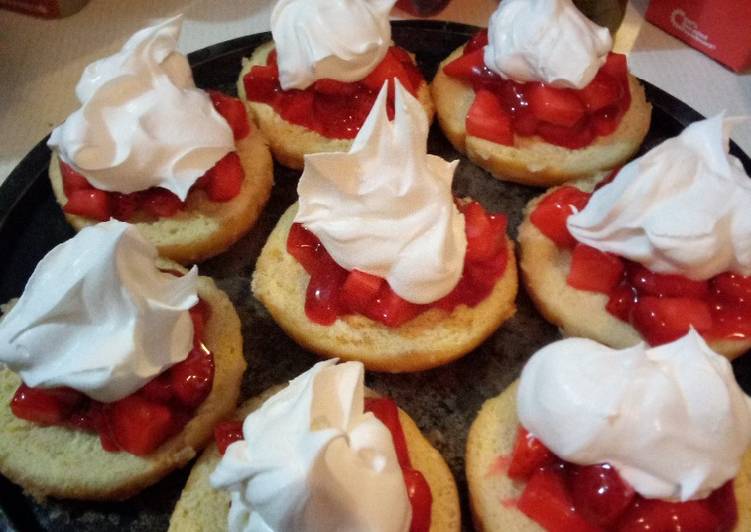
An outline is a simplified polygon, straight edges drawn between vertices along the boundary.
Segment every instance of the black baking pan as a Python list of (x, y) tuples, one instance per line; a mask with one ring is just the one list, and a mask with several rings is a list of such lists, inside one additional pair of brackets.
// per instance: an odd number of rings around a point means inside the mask
[[(471, 529), (464, 471), (464, 448), (467, 431), (483, 401), (500, 393), (519, 373), (523, 364), (535, 350), (560, 337), (556, 328), (544, 321), (534, 309), (524, 291), (520, 289), (517, 314), (471, 354), (447, 366), (419, 373), (397, 375), (368, 373), (367, 384), (379, 392), (392, 396), (416, 421), (430, 441), (446, 457), (459, 486), (465, 530)], [(200, 265), (201, 274), (212, 276), (234, 301), (242, 321), (245, 353), (249, 363), (241, 397), (248, 398), (275, 384), (283, 383), (314, 365), (317, 358), (291, 341), (250, 293), (249, 280), (260, 249), (281, 214), (295, 199), (299, 173), (277, 165), (272, 197), (255, 228), (227, 252)], [(36, 264), (53, 246), (74, 235), (54, 199), (47, 176), (50, 153), (44, 139), (24, 158), (0, 189), (0, 302), (19, 295)], [(165, 530), (188, 473), (188, 468), (174, 473), (133, 498), (121, 503), (94, 503), (52, 500), (40, 503), (24, 495), (21, 489), (0, 477), (0, 526), (12, 530), (98, 531), (107, 530)], [(525, 203), (540, 193), (540, 189), (497, 181), (456, 152), (435, 125), (429, 137), (429, 151), (450, 160), (460, 159), (454, 182), (455, 194), (479, 199), (489, 210), (508, 213), (510, 233), (514, 237)], [(427, 79), (432, 79), (439, 62), (477, 31), (476, 27), (438, 21), (406, 21), (393, 23), (393, 40), (414, 53)], [(242, 58), (271, 37), (268, 32), (220, 43), (189, 54), (198, 87), (217, 88), (233, 94)], [(643, 82), (653, 109), (652, 125), (641, 151), (647, 150), (664, 139), (678, 134), (687, 124), (702, 118), (696, 111), (653, 85)], [(737, 377), (747, 392), (751, 389), (751, 356), (734, 362)], [(751, 173), (751, 160), (733, 144), (731, 151)]]

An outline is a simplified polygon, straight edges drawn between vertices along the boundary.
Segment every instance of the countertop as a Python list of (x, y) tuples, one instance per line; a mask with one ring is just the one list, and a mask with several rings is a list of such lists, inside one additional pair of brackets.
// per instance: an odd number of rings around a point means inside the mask
[[(125, 2), (92, 0), (82, 11), (65, 19), (42, 20), (0, 9), (0, 184), (35, 144), (77, 107), (74, 89), (84, 67), (94, 60), (115, 52), (132, 33), (156, 19), (184, 12), (185, 21), (180, 43), (180, 49), (186, 53), (218, 42), (269, 29), (269, 16), (273, 2), (268, 0), (227, 0), (219, 2), (208, 0), (163, 0), (159, 2), (136, 0)], [(751, 115), (751, 74), (737, 75), (645, 21), (643, 15), (649, 0), (633, 0), (628, 7), (625, 19), (616, 37), (615, 50), (628, 53), (632, 72), (684, 101), (705, 116), (725, 110), (730, 115)], [(497, 0), (455, 0), (436, 18), (484, 26), (497, 4)], [(733, 138), (747, 153), (751, 153), (751, 121), (735, 127)], [(394, 18), (406, 18), (404, 14), (395, 10)]]

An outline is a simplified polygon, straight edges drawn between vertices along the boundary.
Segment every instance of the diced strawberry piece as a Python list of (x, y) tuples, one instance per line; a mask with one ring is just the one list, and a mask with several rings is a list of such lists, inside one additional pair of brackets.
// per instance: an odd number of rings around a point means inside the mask
[(63, 189), (66, 196), (70, 195), (71, 192), (75, 190), (84, 190), (93, 188), (92, 186), (84, 176), (74, 170), (74, 168), (61, 160), (59, 164), (63, 183)]
[(488, 29), (482, 29), (474, 34), (464, 47), (463, 52), (465, 54), (475, 51), (475, 50), (484, 48), (488, 43)]
[(416, 317), (420, 311), (420, 305), (407, 301), (394, 292), (388, 284), (385, 282), (380, 292), (372, 304), (370, 309), (367, 314), (370, 318), (380, 322), (389, 327), (397, 327)]
[(471, 202), (462, 209), (465, 219), (465, 231), (467, 239), (467, 247), (465, 260), (474, 261), (484, 261), (494, 257), (505, 244), (506, 217), (502, 215), (496, 215), (492, 220), (480, 203), (476, 202)]
[(623, 480), (614, 468), (608, 464), (599, 464), (597, 465), (581, 466), (573, 465), (569, 475), (572, 498), (576, 509), (586, 520), (593, 524), (604, 527), (612, 526), (632, 502), (635, 496), (635, 490)]
[(664, 501), (657, 499), (649, 499), (639, 498), (625, 514), (619, 523), (619, 532), (645, 532), (649, 531), (670, 532), (702, 532), (728, 530), (720, 528), (720, 519), (713, 515), (708, 505), (703, 501), (689, 501), (681, 503)]
[(172, 388), (176, 399), (189, 408), (194, 408), (200, 405), (210, 393), (213, 384), (215, 367), (212, 354), (203, 346), (193, 348), (185, 360), (171, 367), (169, 371)]
[(431, 523), (432, 497), (430, 486), (421, 472), (415, 469), (402, 469), (408, 496), (412, 509), (412, 518), (410, 532), (429, 532)]
[(477, 80), (497, 81), (501, 79), (499, 75), (487, 68), (484, 62), (484, 54), (483, 49), (478, 49), (461, 56), (444, 66), (444, 73), (448, 76), (469, 82), (479, 81)]
[(530, 83), (525, 91), (531, 112), (540, 120), (552, 124), (565, 127), (572, 127), (577, 124), (584, 115), (585, 111), (584, 105), (572, 89), (560, 89), (548, 86), (541, 83)]
[(175, 194), (168, 190), (160, 187), (153, 187), (141, 193), (142, 205), (143, 210), (155, 217), (169, 217), (173, 216), (185, 206)]
[(706, 298), (709, 294), (709, 283), (706, 281), (695, 281), (679, 275), (665, 274), (660, 274), (653, 272), (637, 263), (630, 263), (628, 270), (628, 278), (631, 285), (641, 294), (670, 297), (690, 297), (700, 299)]
[(531, 476), (536, 470), (555, 461), (555, 455), (545, 447), (543, 443), (532, 435), (523, 427), (519, 425), (510, 464), (507, 473), (509, 477), (515, 480), (525, 480)]
[(732, 338), (736, 339), (745, 338), (751, 338), (751, 308), (747, 305), (742, 305), (728, 304), (721, 302), (713, 302), (711, 309), (712, 315), (712, 328), (706, 332), (705, 336), (709, 338)]
[(412, 59), (408, 52), (402, 48), (395, 46), (391, 46), (389, 51), (399, 62), (405, 65), (408, 64), (413, 64)]
[(751, 304), (751, 276), (744, 276), (730, 272), (726, 272), (718, 275), (711, 279), (711, 283), (712, 287), (719, 299), (726, 302), (747, 305)]
[(384, 281), (382, 278), (355, 269), (350, 271), (342, 287), (341, 298), (348, 308), (356, 312), (364, 313), (371, 302), (379, 292)]
[(152, 402), (138, 395), (134, 394), (108, 405), (105, 411), (111, 434), (118, 446), (129, 453), (140, 456), (148, 455), (159, 447), (174, 432), (173, 423), (173, 415), (169, 407), (158, 403)]
[(81, 404), (75, 408), (73, 412), (68, 418), (65, 424), (75, 429), (92, 432), (100, 432), (106, 425), (103, 412), (103, 404), (99, 402), (84, 397)]
[(566, 223), (567, 218), (572, 214), (584, 208), (589, 200), (590, 194), (571, 186), (563, 186), (541, 200), (530, 216), (530, 221), (546, 236), (555, 242), (557, 246), (564, 248), (573, 248), (577, 243), (568, 230)]
[(212, 167), (205, 175), (206, 179), (204, 187), (210, 200), (216, 202), (226, 202), (232, 200), (240, 193), (245, 176), (243, 167), (240, 158), (236, 152), (229, 152)]
[(365, 398), (364, 411), (373, 413), (389, 430), (391, 434), (396, 454), (401, 468), (406, 469), (411, 468), (411, 463), (405, 438), (401, 424), (399, 419), (398, 408), (395, 402), (391, 399), (383, 397), (369, 397)]
[(490, 91), (483, 89), (476, 91), (474, 101), (468, 112), (466, 120), (466, 130), (468, 135), (485, 139), (503, 145), (513, 145), (514, 139), (511, 117), (503, 108), (497, 96)]
[(318, 79), (312, 86), (313, 90), (321, 94), (336, 96), (350, 96), (357, 92), (358, 89), (356, 83), (349, 83), (331, 79)]
[(71, 191), (67, 196), (67, 202), (63, 208), (64, 211), (70, 214), (79, 215), (88, 218), (100, 221), (105, 221), (109, 220), (111, 215), (110, 196), (107, 192), (93, 188), (91, 189), (80, 189)]
[(200, 342), (203, 337), (203, 331), (206, 323), (209, 319), (211, 315), (211, 308), (203, 299), (199, 299), (198, 303), (189, 309), (190, 316), (192, 320), (194, 329), (194, 342)]
[(530, 477), (518, 502), (518, 509), (549, 532), (599, 532), (598, 527), (591, 525), (580, 515), (576, 512), (567, 490), (565, 474), (562, 465), (554, 464), (537, 470)]
[(266, 103), (272, 102), (280, 90), (278, 69), (276, 65), (264, 66), (256, 65), (246, 74), (243, 80), (247, 99), (251, 101), (256, 101)]
[(628, 74), (627, 58), (624, 54), (612, 53), (609, 53), (605, 63), (601, 67), (599, 72), (606, 74), (616, 81), (623, 81), (627, 80)]
[(633, 309), (631, 315), (632, 324), (645, 338), (650, 345), (660, 345), (677, 339), (686, 334), (690, 325), (700, 332), (712, 329), (713, 322), (709, 307), (705, 302), (697, 299), (682, 297), (667, 297), (661, 298), (650, 296), (646, 296), (639, 299)]
[(386, 80), (390, 80), (394, 78), (398, 79), (401, 83), (409, 92), (414, 93), (416, 89), (412, 84), (410, 77), (404, 66), (394, 54), (389, 51), (385, 55), (383, 60), (378, 64), (372, 72), (361, 81), (364, 86), (374, 91), (379, 91)]
[(42, 425), (54, 425), (64, 423), (74, 410), (85, 398), (80, 392), (66, 387), (44, 388), (31, 388), (22, 383), (16, 391), (11, 401), (11, 410), (16, 417)]
[(536, 133), (539, 121), (533, 114), (527, 110), (521, 110), (513, 115), (513, 128), (516, 133), (523, 136), (532, 136)]
[(233, 443), (245, 439), (242, 430), (243, 423), (240, 421), (225, 421), (216, 425), (214, 429), (214, 435), (218, 450), (221, 455), (225, 454), (227, 448)]
[(571, 127), (567, 127), (540, 121), (537, 126), (536, 133), (547, 142), (553, 144), (571, 149), (578, 149), (588, 146), (595, 139), (595, 133), (587, 124), (586, 120)]
[(347, 275), (347, 271), (337, 265), (337, 267), (315, 272), (310, 278), (306, 292), (305, 312), (310, 320), (321, 325), (330, 325), (334, 323), (344, 306), (340, 300), (341, 288)]
[(567, 279), (567, 283), (574, 288), (581, 290), (600, 292), (608, 294), (622, 281), (625, 268), (623, 262), (618, 256), (603, 252), (584, 244), (578, 243), (573, 250), (570, 270)]
[(133, 216), (139, 204), (139, 194), (137, 193), (124, 194), (120, 193), (110, 193), (111, 216), (114, 218), (121, 221), (129, 221)]
[(238, 140), (246, 137), (250, 130), (245, 106), (240, 99), (231, 97), (215, 90), (209, 90), (209, 95), (215, 108), (229, 124), (233, 132), (234, 139)]
[(169, 372), (163, 372), (163, 373), (154, 378), (141, 388), (138, 392), (141, 396), (150, 401), (165, 404), (170, 402), (174, 395), (171, 376)]
[(578, 95), (590, 112), (593, 112), (607, 107), (616, 104), (620, 96), (620, 85), (612, 78), (604, 73), (600, 72), (590, 83), (578, 92)]
[(609, 299), (605, 309), (611, 314), (626, 322), (630, 321), (631, 311), (637, 300), (637, 293), (635, 289), (626, 282), (624, 282), (611, 291)]

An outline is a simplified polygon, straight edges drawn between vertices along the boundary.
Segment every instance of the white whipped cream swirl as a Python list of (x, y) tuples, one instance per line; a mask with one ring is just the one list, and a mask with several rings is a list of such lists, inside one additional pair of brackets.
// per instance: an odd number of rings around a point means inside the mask
[(167, 188), (184, 201), (193, 183), (226, 154), (235, 149), (232, 129), (214, 108), (207, 93), (195, 87), (187, 58), (176, 50), (183, 18), (179, 16), (135, 33), (117, 53), (87, 66), (76, 88), (81, 107), (67, 118), (63, 124), (53, 130), (47, 145), (58, 150), (60, 157), (101, 190), (128, 193), (155, 187)]
[(488, 32), (489, 43), (484, 49), (484, 61), (487, 67), (505, 79), (512, 79), (519, 82), (530, 82), (539, 81), (555, 87), (581, 89), (591, 81), (605, 61), (612, 46), (612, 40), (608, 29), (597, 25), (588, 19), (568, 0), (503, 0), (490, 18)]
[(157, 249), (142, 237), (134, 226), (119, 221), (110, 221), (83, 229), (73, 238), (57, 246), (40, 261), (28, 282), (20, 299), (0, 323), (0, 361), (19, 374), (29, 387), (71, 387), (98, 401), (111, 402), (130, 395), (172, 365), (186, 359), (193, 343), (193, 325), (188, 311), (197, 301), (197, 271), (195, 267), (181, 278), (159, 271), (155, 265)]
[(385, 56), (391, 43), (391, 29), (389, 21), (389, 12), (397, 0), (279, 0), (271, 14), (271, 29), (276, 48), (280, 82), (282, 89), (304, 89), (319, 79), (333, 79), (345, 82), (359, 81), (372, 72)]
[(466, 244), (464, 218), (453, 202), (451, 184), (458, 161), (448, 163), (439, 157), (427, 154), (428, 121), (420, 103), (396, 81), (395, 119), (389, 122), (386, 111), (387, 92), (385, 84), (348, 153), (319, 153), (305, 156), (305, 168), (298, 185), (299, 211), (295, 219), (316, 235), (336, 262), (347, 270), (357, 269), (386, 279), (397, 294), (406, 300), (420, 304), (433, 302), (448, 294), (457, 284), (462, 274)]
[(687, 335), (669, 344), (650, 348), (643, 344), (622, 350), (613, 350), (589, 339), (571, 338), (550, 344), (534, 354), (523, 370), (518, 391), (518, 413), (521, 424), (561, 458), (582, 465), (609, 463), (617, 469), (622, 478), (644, 497), (683, 501), (704, 498), (738, 473), (743, 455), (751, 443), (751, 400), (738, 386), (728, 360), (712, 351), (692, 328)]
[(320, 362), (296, 378), (245, 419), (243, 425), (244, 440), (230, 444), (210, 478), (213, 488), (230, 490), (231, 500), (228, 520), (230, 532), (259, 532), (297, 530), (329, 532), (335, 530), (401, 532), (409, 530), (411, 522), (411, 508), (390, 432), (372, 413), (364, 413), (363, 365), (357, 361), (336, 365), (336, 360)]
[(693, 124), (677, 137), (667, 140), (644, 155), (623, 167), (613, 181), (595, 192), (584, 209), (568, 218), (567, 225), (571, 233), (579, 242), (638, 262), (650, 270), (660, 273), (682, 275), (695, 280), (703, 280), (729, 270), (744, 275), (751, 275), (751, 182), (738, 159), (728, 154), (731, 121), (720, 115)]

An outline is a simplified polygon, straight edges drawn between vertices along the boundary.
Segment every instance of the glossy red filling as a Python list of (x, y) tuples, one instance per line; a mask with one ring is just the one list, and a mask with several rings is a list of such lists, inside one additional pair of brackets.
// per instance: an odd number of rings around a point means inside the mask
[(531, 222), (560, 248), (570, 249), (572, 254), (571, 266), (567, 279), (568, 284), (577, 289), (608, 294), (607, 311), (622, 320), (629, 323), (652, 345), (658, 345), (675, 340), (685, 335), (691, 325), (707, 339), (732, 339), (737, 340), (751, 338), (751, 278), (728, 272), (722, 273), (705, 281), (695, 281), (679, 275), (658, 274), (632, 261), (599, 251), (575, 240), (566, 228), (566, 221), (573, 209), (580, 210), (587, 204), (590, 194), (565, 185), (545, 197), (530, 215)]
[[(319, 80), (304, 90), (291, 89), (285, 91), (280, 87), (276, 50), (272, 50), (268, 57), (266, 65), (255, 65), (243, 78), (248, 101), (269, 104), (284, 120), (317, 132), (325, 137), (350, 139), (354, 138), (360, 129), (385, 81), (396, 77), (406, 89), (415, 96), (424, 79), (408, 53), (402, 49), (394, 46), (390, 48), (381, 63), (363, 80), (356, 82), (342, 82), (331, 79)], [(393, 81), (389, 82), (388, 117), (393, 119)]]
[[(67, 200), (63, 208), (65, 212), (100, 221), (106, 221), (113, 218), (123, 221), (130, 221), (138, 211), (153, 217), (171, 217), (185, 208), (185, 203), (169, 190), (159, 187), (153, 187), (146, 190), (125, 194), (97, 189), (82, 175), (78, 173), (69, 165), (60, 160), (60, 169), (63, 181), (63, 187)], [(239, 156), (236, 152), (230, 152), (199, 178), (190, 190), (189, 194), (196, 190), (203, 190), (212, 202), (228, 202), (239, 194), (245, 175)], [(244, 104), (238, 98), (233, 98), (216, 91), (208, 91), (215, 108), (225, 119), (232, 129), (235, 140), (245, 138), (250, 131)]]
[(192, 417), (195, 410), (206, 399), (212, 388), (214, 376), (214, 356), (203, 343), (203, 328), (210, 316), (210, 308), (202, 299), (190, 311), (194, 327), (194, 345), (186, 360), (174, 365), (131, 395), (111, 403), (98, 402), (77, 391), (67, 387), (49, 388), (30, 388), (23, 383), (17, 390), (10, 404), (14, 416), (45, 426), (62, 426), (99, 434), (102, 448), (110, 452), (124, 451), (136, 455), (149, 455), (170, 437), (180, 432)]
[[(432, 494), (429, 485), (420, 471), (412, 468), (405, 437), (402, 426), (399, 419), (398, 408), (393, 400), (386, 398), (366, 398), (364, 411), (373, 413), (390, 431), (395, 450), (403, 475), (412, 510), (411, 532), (428, 532), (430, 528), (432, 503)], [(228, 446), (232, 443), (243, 439), (241, 420), (220, 423), (215, 429), (215, 438), (219, 452), (223, 455)]]
[(645, 498), (638, 494), (624, 481), (613, 467), (607, 464), (582, 466), (563, 461), (552, 453), (538, 440), (520, 426), (507, 474), (514, 480), (525, 482), (524, 489), (516, 504), (517, 508), (550, 532), (596, 532), (600, 531), (633, 532), (639, 531), (680, 532), (730, 532), (737, 522), (737, 505), (731, 480), (704, 499), (680, 503)]
[(475, 91), (475, 99), (467, 115), (466, 128), (468, 134), (497, 143), (512, 146), (514, 142), (514, 134), (522, 136), (538, 135), (549, 143), (572, 149), (586, 147), (599, 136), (605, 136), (614, 132), (631, 103), (626, 57), (620, 54), (610, 53), (595, 77), (587, 86), (580, 90), (552, 87), (539, 82), (518, 83), (512, 80), (505, 80), (486, 66), (483, 57), (484, 47), (488, 44), (487, 30), (481, 30), (466, 45), (461, 56), (444, 67), (446, 75), (470, 83)]
[(340, 316), (356, 313), (364, 315), (389, 327), (397, 327), (431, 308), (438, 308), (450, 311), (460, 304), (474, 307), (490, 294), (496, 282), (504, 273), (508, 260), (506, 237), (507, 217), (502, 214), (488, 214), (480, 204), (474, 201), (467, 203), (457, 203), (465, 218), (465, 231), (468, 243), (465, 257), (463, 273), (456, 287), (447, 295), (433, 303), (421, 305), (404, 300), (393, 291), (386, 280), (357, 270), (347, 271), (336, 263), (315, 235), (299, 224), (292, 224), (287, 241), (287, 250), (305, 269), (310, 276), (306, 294), (305, 312), (310, 320), (321, 325), (331, 325)]

